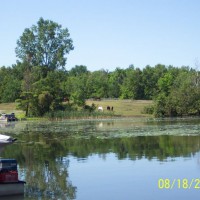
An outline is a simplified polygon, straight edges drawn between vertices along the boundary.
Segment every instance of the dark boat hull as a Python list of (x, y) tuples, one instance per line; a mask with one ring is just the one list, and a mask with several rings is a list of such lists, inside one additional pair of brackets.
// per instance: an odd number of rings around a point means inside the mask
[(24, 186), (25, 182), (23, 181), (20, 181), (16, 182), (12, 182), (4, 183), (0, 183), (0, 196), (5, 196), (16, 195), (20, 195), (24, 194)]

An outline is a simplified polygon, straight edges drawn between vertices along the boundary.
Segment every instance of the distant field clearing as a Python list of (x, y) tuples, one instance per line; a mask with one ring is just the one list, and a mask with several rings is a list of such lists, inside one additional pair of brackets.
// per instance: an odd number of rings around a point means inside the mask
[(16, 110), (16, 103), (0, 103), (0, 113), (4, 113), (17, 112), (21, 112), (23, 111)]
[(145, 106), (152, 105), (153, 103), (153, 101), (149, 100), (114, 100), (104, 99), (99, 101), (91, 100), (87, 100), (86, 103), (88, 105), (92, 105), (93, 102), (98, 108), (98, 106), (102, 106), (104, 110), (104, 112), (109, 112), (106, 110), (107, 106), (108, 106), (112, 107), (112, 105), (114, 109), (113, 109), (115, 114), (118, 115), (131, 117), (132, 116), (140, 117), (145, 116), (149, 116), (151, 115), (144, 114), (142, 113)]
[(0, 114), (5, 113), (9, 114), (11, 113), (15, 113), (17, 118), (23, 118), (24, 116), (24, 111), (20, 110), (17, 110), (16, 107), (17, 104), (15, 103), (0, 103)]

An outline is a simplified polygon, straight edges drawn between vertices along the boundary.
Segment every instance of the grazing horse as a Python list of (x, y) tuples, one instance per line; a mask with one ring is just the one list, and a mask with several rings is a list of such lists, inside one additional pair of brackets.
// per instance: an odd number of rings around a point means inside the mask
[(99, 106), (98, 109), (98, 111), (103, 111), (103, 107), (101, 106)]
[(108, 106), (107, 107), (108, 112), (109, 111), (113, 111), (114, 107), (113, 109), (113, 105), (112, 107)]

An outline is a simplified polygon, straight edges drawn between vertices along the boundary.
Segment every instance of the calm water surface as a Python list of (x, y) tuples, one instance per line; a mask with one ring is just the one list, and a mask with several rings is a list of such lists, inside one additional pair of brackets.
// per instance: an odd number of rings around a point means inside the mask
[[(18, 139), (16, 143), (4, 147), (0, 146), (0, 156), (3, 158), (17, 158), (19, 175), (20, 179), (26, 181), (25, 192), (24, 197), (18, 199), (55, 199), (104, 200), (115, 199), (119, 200), (146, 199), (195, 199), (199, 198), (200, 190), (200, 118), (194, 118), (168, 119), (163, 120), (159, 119), (133, 118), (127, 119), (93, 120), (78, 120), (52, 122), (48, 121), (20, 122), (13, 124), (1, 124), (0, 129), (0, 133), (4, 133), (12, 136)], [(16, 197), (5, 198), (8, 199), (16, 199)]]

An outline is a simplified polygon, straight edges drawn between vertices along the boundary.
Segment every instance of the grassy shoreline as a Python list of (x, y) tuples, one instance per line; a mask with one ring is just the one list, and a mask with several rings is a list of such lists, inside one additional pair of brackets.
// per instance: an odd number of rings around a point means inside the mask
[[(143, 111), (145, 106), (148, 106), (153, 104), (153, 102), (149, 100), (124, 100), (104, 99), (100, 101), (88, 100), (86, 101), (86, 105), (90, 105), (95, 104), (96, 107), (101, 106), (103, 107), (103, 112), (99, 112), (97, 111), (92, 114), (91, 113), (87, 113), (87, 111), (82, 112), (78, 111), (77, 112), (69, 113), (69, 112), (65, 114), (63, 113), (59, 113), (61, 114), (57, 116), (53, 116), (56, 118), (60, 118), (60, 116), (67, 119), (80, 119), (78, 118), (85, 119), (83, 118), (90, 119), (100, 118), (121, 117), (152, 117), (152, 115), (144, 114)], [(16, 103), (1, 103), (0, 106), (0, 113), (10, 113), (14, 112), (15, 113), (17, 118), (19, 119), (23, 119), (25, 118), (25, 114), (23, 111), (19, 110), (16, 109)], [(47, 119), (44, 117), (40, 118), (36, 117), (32, 117), (34, 118), (26, 118), (29, 120), (36, 120)], [(107, 110), (107, 106), (113, 107), (113, 111), (109, 111)]]

